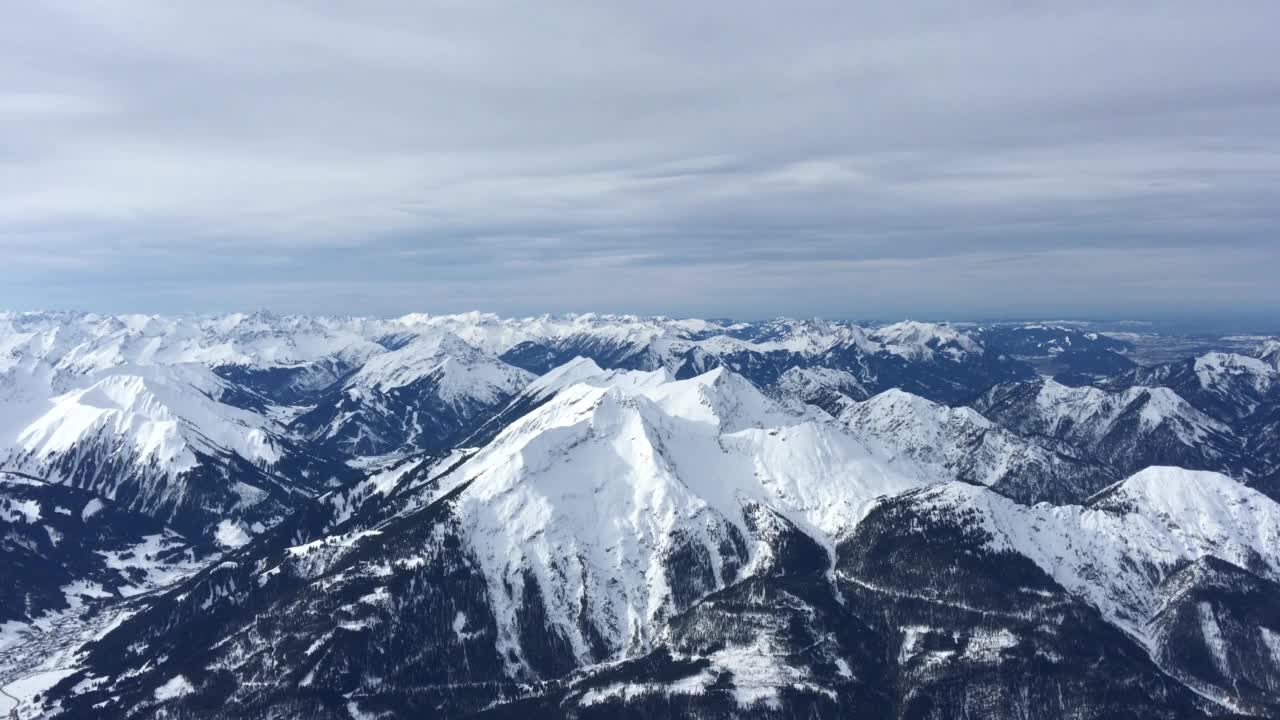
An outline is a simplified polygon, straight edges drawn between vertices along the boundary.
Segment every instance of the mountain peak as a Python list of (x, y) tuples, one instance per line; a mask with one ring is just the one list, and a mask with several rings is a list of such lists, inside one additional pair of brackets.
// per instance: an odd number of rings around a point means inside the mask
[(1269, 338), (1260, 345), (1256, 352), (1257, 357), (1273, 366), (1278, 371), (1280, 371), (1280, 338)]
[(1263, 359), (1235, 353), (1217, 352), (1210, 352), (1196, 358), (1194, 362), (1194, 370), (1203, 389), (1210, 389), (1227, 384), (1235, 380), (1243, 380), (1257, 392), (1265, 392), (1280, 381), (1280, 374), (1275, 366)]
[(44, 458), (106, 438), (134, 449), (137, 463), (155, 463), (169, 472), (180, 472), (196, 466), (195, 452), (237, 452), (252, 462), (275, 462), (280, 455), (269, 435), (270, 422), (258, 415), (218, 402), (199, 386), (184, 381), (187, 376), (209, 381), (202, 373), (188, 374), (169, 367), (163, 369), (125, 368), (118, 374), (107, 374), (89, 386), (54, 398), (48, 410), (25, 429), (17, 441), (30, 459)]
[(940, 354), (952, 360), (958, 360), (968, 355), (981, 354), (984, 350), (979, 343), (967, 334), (948, 324), (929, 323), (909, 320), (880, 327), (873, 331), (869, 337), (882, 344), (889, 353), (916, 360), (933, 358)]
[(374, 390), (384, 393), (411, 385), (430, 376), (434, 376), (442, 398), (450, 401), (460, 397), (477, 397), (489, 402), (500, 394), (511, 394), (517, 392), (534, 379), (531, 374), (484, 353), (452, 332), (442, 332), (415, 339), (401, 347), (375, 356), (362, 366), (347, 382), (347, 387)]
[(780, 426), (794, 424), (806, 418), (804, 412), (786, 408), (767, 396), (742, 376), (724, 367), (719, 367), (689, 379), (669, 382), (655, 386), (646, 393), (667, 412), (678, 417), (714, 425), (724, 432), (736, 432), (750, 427)]
[[(594, 376), (569, 386), (507, 427), (485, 448), (441, 481), (443, 487), (466, 487), (457, 500), (458, 512), (497, 599), (500, 627), (515, 627), (514, 611), (525, 583), (536, 582), (552, 623), (568, 638), (580, 658), (590, 659), (590, 643), (580, 619), (586, 616), (614, 650), (653, 643), (652, 628), (681, 606), (673, 587), (685, 581), (672, 576), (664, 558), (690, 551), (707, 558), (712, 570), (704, 593), (724, 585), (731, 567), (751, 568), (771, 540), (760, 536), (732, 556), (725, 555), (757, 532), (745, 514), (747, 505), (759, 506), (817, 534), (822, 543), (857, 520), (876, 495), (917, 485), (921, 480), (897, 474), (884, 459), (837, 426), (788, 413), (736, 373), (721, 368), (684, 381), (635, 382), (645, 372)], [(499, 641), (513, 649), (519, 644), (513, 634)]]
[(1192, 519), (1198, 522), (1212, 522), (1220, 519), (1225, 515), (1237, 513), (1241, 507), (1277, 507), (1276, 522), (1270, 535), (1280, 542), (1280, 506), (1255, 490), (1244, 485), (1221, 473), (1170, 466), (1152, 466), (1141, 470), (1098, 494), (1089, 502), (1092, 507), (1130, 508), (1140, 505), (1143, 512), (1152, 512), (1163, 517), (1191, 514), (1198, 517), (1179, 518), (1181, 525)]
[(593, 378), (597, 378), (608, 374), (593, 359), (577, 355), (574, 359), (554, 368), (540, 376), (528, 385), (525, 392), (530, 395), (538, 397), (546, 397), (574, 384)]

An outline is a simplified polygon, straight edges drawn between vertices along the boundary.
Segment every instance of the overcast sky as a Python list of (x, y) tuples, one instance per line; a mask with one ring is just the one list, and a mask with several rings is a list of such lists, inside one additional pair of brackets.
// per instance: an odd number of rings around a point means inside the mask
[(1280, 1), (968, 2), (313, 2), (0, 1), (0, 307), (164, 312), (245, 309), (382, 315), (481, 309), (513, 314), (588, 310), (747, 317), (814, 314), (834, 317), (1125, 316), (1280, 312)]

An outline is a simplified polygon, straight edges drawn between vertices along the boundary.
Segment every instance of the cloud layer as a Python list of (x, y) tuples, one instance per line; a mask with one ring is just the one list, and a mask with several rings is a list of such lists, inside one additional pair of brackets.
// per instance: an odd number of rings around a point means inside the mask
[(625, 310), (682, 314), (877, 316), (1280, 312), (1280, 45), (1274, 42), (1280, 5), (1258, 2), (909, 3), (717, 3), (147, 3), (52, 1), (13, 4), (0, 33), (0, 299), (5, 306), (197, 311), (266, 306), (286, 311), (388, 313), (479, 308), (511, 313), (575, 310)]

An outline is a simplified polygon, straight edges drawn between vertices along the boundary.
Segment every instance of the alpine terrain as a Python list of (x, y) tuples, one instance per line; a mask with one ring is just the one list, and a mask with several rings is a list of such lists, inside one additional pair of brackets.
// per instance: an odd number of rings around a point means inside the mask
[(873, 324), (787, 318), (754, 322), (587, 314), (510, 318), (480, 313), (372, 318), (274, 315), (159, 316), (0, 312), (0, 713), (13, 718), (261, 719), (538, 718), (997, 718), (1280, 718), (1280, 338), (1186, 338), (1099, 323)]

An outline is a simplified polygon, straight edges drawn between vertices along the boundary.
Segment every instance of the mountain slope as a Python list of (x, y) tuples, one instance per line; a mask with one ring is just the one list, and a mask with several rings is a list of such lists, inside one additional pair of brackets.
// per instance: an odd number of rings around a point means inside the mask
[[(1242, 448), (1234, 465), (1236, 476), (1276, 498), (1280, 498), (1280, 366), (1276, 362), (1275, 340), (1260, 346), (1257, 358), (1236, 353), (1210, 352), (1196, 357), (1133, 370), (1106, 380), (1106, 388), (1126, 388), (1142, 383), (1169, 388), (1205, 414), (1228, 426)], [(1204, 463), (1204, 467), (1222, 469), (1226, 468)]]
[(1239, 472), (1245, 443), (1228, 425), (1203, 414), (1167, 387), (1134, 387), (1112, 393), (1095, 387), (1068, 387), (1050, 379), (1031, 383), (1008, 384), (995, 387), (975, 402), (973, 407), (984, 416), (1017, 433), (1063, 443), (1085, 456), (1127, 475), (1150, 465), (1174, 465), (1187, 468)]
[[(15, 684), (24, 686), (22, 678), (53, 678), (68, 674), (77, 649), (141, 606), (149, 593), (192, 574), (215, 557), (207, 544), (194, 545), (181, 535), (149, 518), (122, 510), (108, 500), (70, 487), (48, 484), (32, 478), (0, 471), (0, 576), (8, 581), (0, 584), (0, 689)], [(14, 700), (8, 695), (0, 697), (0, 711), (8, 712)], [(11, 694), (26, 703), (26, 694), (15, 690)]]
[(1150, 366), (1139, 367), (1104, 381), (1103, 386), (1113, 390), (1143, 385), (1166, 387), (1171, 389), (1203, 412), (1223, 422), (1230, 422), (1252, 415), (1262, 404), (1280, 399), (1280, 370), (1266, 360), (1236, 353), (1212, 352), (1191, 358)]
[(982, 327), (977, 334), (983, 345), (998, 353), (1031, 363), (1040, 373), (1068, 385), (1088, 384), (1135, 368), (1138, 364), (1125, 354), (1135, 350), (1132, 343), (1100, 333), (1061, 325), (1031, 324), (1014, 326), (998, 325)]
[(5, 441), (4, 466), (100, 494), (133, 511), (144, 513), (195, 535), (210, 534), (218, 523), (233, 522), (240, 531), (271, 525), (327, 484), (345, 482), (350, 472), (341, 464), (298, 447), (278, 425), (259, 415), (218, 401), (228, 386), (206, 369), (195, 366), (124, 367), (98, 376), (91, 384), (27, 407), (34, 416), (14, 424), (21, 428)]
[(1211, 707), (1163, 674), (1140, 645), (1105, 621), (1091, 605), (1027, 557), (1005, 545), (988, 527), (993, 512), (972, 500), (982, 498), (1009, 509), (1027, 509), (983, 488), (951, 483), (892, 497), (877, 505), (849, 538), (840, 544), (837, 577), (851, 611), (871, 620), (893, 666), (884, 683), (895, 696), (896, 717), (1057, 717), (1195, 718)]
[[(1135, 332), (1123, 340), (1065, 325), (975, 326), (909, 322), (874, 327), (809, 319), (744, 322), (594, 315), (505, 318), (481, 313), (384, 319), (254, 315), (186, 317), (0, 313), (0, 461), (62, 484), (12, 478), (0, 498), (0, 558), (28, 582), (0, 592), (0, 689), (22, 668), (23, 713), (146, 718), (563, 717), (1178, 718), (1277, 712), (1280, 515), (1267, 495), (1280, 483), (1280, 415), (1271, 351), (1254, 336), (1169, 344)], [(1198, 357), (1135, 368), (1132, 358), (1172, 357), (1181, 346)], [(117, 514), (84, 512), (96, 498)]]
[[(582, 355), (606, 368), (652, 370), (664, 367), (681, 379), (724, 365), (762, 387), (772, 384), (793, 367), (825, 367), (850, 373), (872, 393), (897, 386), (940, 402), (963, 402), (997, 383), (1031, 377), (1031, 366), (982, 345), (979, 330), (913, 321), (869, 329), (849, 322), (780, 319), (745, 323), (595, 314), (506, 318), (480, 313), (453, 315), (410, 315), (393, 319), (287, 316), (263, 313), (177, 318), (158, 316), (108, 316), (78, 313), (0, 313), (0, 354), (10, 347), (51, 366), (58, 374), (83, 375), (122, 365), (163, 365), (194, 362), (215, 369), (227, 379), (279, 405), (312, 404), (370, 360), (417, 343), (436, 343), (449, 336), (511, 365), (540, 374)], [(334, 405), (332, 396), (321, 405)]]
[[(1161, 613), (1168, 613), (1170, 590), (1189, 564), (1223, 561), (1248, 569), (1270, 588), (1280, 574), (1280, 505), (1220, 474), (1152, 467), (1110, 487), (1086, 506), (1022, 506), (981, 487), (950, 482), (890, 499), (878, 507), (841, 548), (853, 561), (840, 570), (862, 587), (880, 595), (911, 595), (926, 603), (953, 607), (958, 618), (980, 610), (988, 623), (1001, 617), (1032, 618), (1055, 634), (1071, 626), (1061, 618), (1045, 624), (1039, 620), (1061, 617), (1062, 608), (1027, 609), (1048, 599), (1089, 605), (1171, 672), (1189, 678), (1187, 656), (1164, 650), (1177, 625)], [(1192, 685), (1198, 693), (1218, 704), (1218, 711), (1257, 712), (1280, 699), (1274, 687), (1260, 692), (1254, 684), (1280, 669), (1280, 659), (1259, 655), (1257, 633), (1213, 636), (1222, 654), (1263, 660), (1262, 668), (1244, 670), (1242, 665), (1223, 666), (1229, 677)], [(948, 550), (959, 553), (954, 561), (975, 574), (969, 581), (937, 565)], [(934, 612), (928, 624), (944, 637), (950, 629)], [(872, 534), (885, 531), (897, 539), (876, 546)], [(1221, 690), (1235, 682), (1251, 684), (1247, 693)], [(1005, 639), (1006, 648), (1022, 646), (1022, 632)], [(1263, 603), (1275, 607), (1280, 598), (1263, 589)], [(956, 651), (945, 644), (934, 647), (948, 657)], [(1095, 623), (1087, 635), (1106, 635)], [(1250, 612), (1248, 605), (1232, 605), (1236, 612)]]
[(841, 413), (857, 401), (866, 399), (871, 395), (858, 379), (850, 372), (819, 367), (806, 368), (794, 367), (781, 375), (771, 389), (781, 396), (793, 398), (807, 404), (818, 407), (837, 418)]
[(972, 512), (971, 524), (978, 524), (990, 538), (986, 543), (993, 552), (1015, 552), (1028, 558), (1068, 590), (1091, 602), (1106, 617), (1137, 638), (1149, 643), (1146, 623), (1156, 612), (1156, 588), (1161, 580), (1187, 563), (1212, 555), (1268, 578), (1280, 578), (1280, 504), (1220, 474), (1152, 466), (1108, 488), (1084, 506), (1022, 506), (981, 488), (955, 483), (942, 484), (918, 495), (923, 506), (940, 513)]
[(120, 510), (108, 501), (76, 489), (53, 485), (18, 475), (0, 472), (0, 551), (6, 578), (22, 578), (22, 583), (7, 583), (0, 587), (0, 623), (15, 621), (27, 623), (53, 611), (60, 611), (84, 602), (84, 598), (110, 597), (123, 598), (148, 590), (195, 568), (199, 554), (187, 540), (157, 522)]
[(1117, 479), (1110, 468), (1038, 444), (1031, 438), (1023, 437), (997, 426), (970, 408), (949, 408), (899, 390), (888, 390), (860, 403), (852, 403), (839, 415), (839, 420), (854, 432), (871, 438), (936, 470), (937, 475), (988, 487), (1023, 503), (1046, 501), (1056, 503), (1080, 502)]
[(1147, 625), (1160, 664), (1186, 684), (1210, 696), (1236, 698), (1235, 702), (1251, 712), (1270, 718), (1280, 713), (1280, 652), (1280, 585), (1211, 555), (1196, 560), (1165, 579), (1157, 590), (1157, 610)]
[[(830, 567), (829, 538), (846, 531), (877, 496), (919, 486), (830, 421), (794, 415), (733, 374), (720, 370), (689, 380), (652, 383), (650, 374), (616, 376), (605, 386), (574, 383), (505, 429), (486, 448), (415, 492), (393, 496), (401, 511), (369, 528), (349, 524), (330, 537), (292, 548), (245, 547), (259, 559), (198, 577), (103, 642), (97, 673), (163, 653), (171, 662), (111, 686), (110, 693), (147, 695), (179, 673), (194, 683), (206, 669), (235, 667), (238, 677), (298, 692), (368, 692), (365, 675), (352, 675), (343, 658), (361, 656), (364, 668), (397, 697), (417, 686), (422, 699), (462, 709), (477, 701), (444, 686), (461, 682), (498, 684), (558, 677), (586, 664), (636, 655), (656, 646), (662, 625), (704, 596), (745, 578), (795, 570), (793, 557), (808, 557), (819, 577)], [(284, 656), (265, 655), (236, 630), (251, 621)], [(199, 631), (179, 619), (211, 601)], [(146, 655), (119, 655), (116, 642), (146, 644)], [(250, 708), (267, 699), (236, 690), (232, 700)], [(290, 618), (289, 623), (266, 628), (254, 617)], [(453, 660), (462, 651), (469, 660), (465, 670)], [(197, 682), (197, 696), (215, 691)], [(76, 703), (102, 700), (92, 692)], [(419, 649), (399, 652), (409, 642)]]
[(450, 333), (442, 336), (414, 340), (399, 348), (372, 358), (344, 381), (319, 397), (317, 406), (294, 419), (291, 427), (317, 443), (349, 455), (378, 455), (396, 451), (444, 449), (466, 437), (478, 422), (513, 398), (534, 376), (485, 354)]
[[(484, 448), (427, 478), (387, 477), (388, 490), (328, 534), (291, 547), (288, 535), (270, 535), (170, 592), (92, 647), (84, 670), (53, 691), (67, 709), (106, 705), (145, 718), (165, 708), (204, 718), (230, 714), (369, 713), (560, 717), (635, 712), (706, 717), (775, 707), (785, 718), (859, 711), (872, 716), (1028, 712), (1049, 702), (1062, 716), (1126, 709), (1134, 717), (1194, 717), (1233, 699), (1208, 700), (1174, 683), (1153, 662), (1161, 583), (1180, 568), (1213, 553), (1269, 579), (1280, 569), (1280, 509), (1272, 501), (1220, 475), (1154, 468), (1109, 487), (1087, 506), (1022, 505), (980, 486), (951, 482), (932, 485), (928, 462), (891, 461), (880, 443), (860, 440), (820, 413), (796, 414), (724, 368), (680, 382), (663, 373), (609, 373), (581, 360), (530, 394), (551, 396), (513, 421)], [(934, 553), (918, 567), (897, 563), (887, 576), (878, 547)], [(956, 682), (981, 683), (984, 701), (956, 692)], [(885, 522), (891, 507), (903, 508), (919, 521)], [(967, 544), (948, 541), (947, 527), (962, 529)], [(88, 673), (111, 681), (86, 689)], [(961, 563), (968, 579), (940, 569)], [(1060, 683), (1043, 682), (1048, 667)]]

